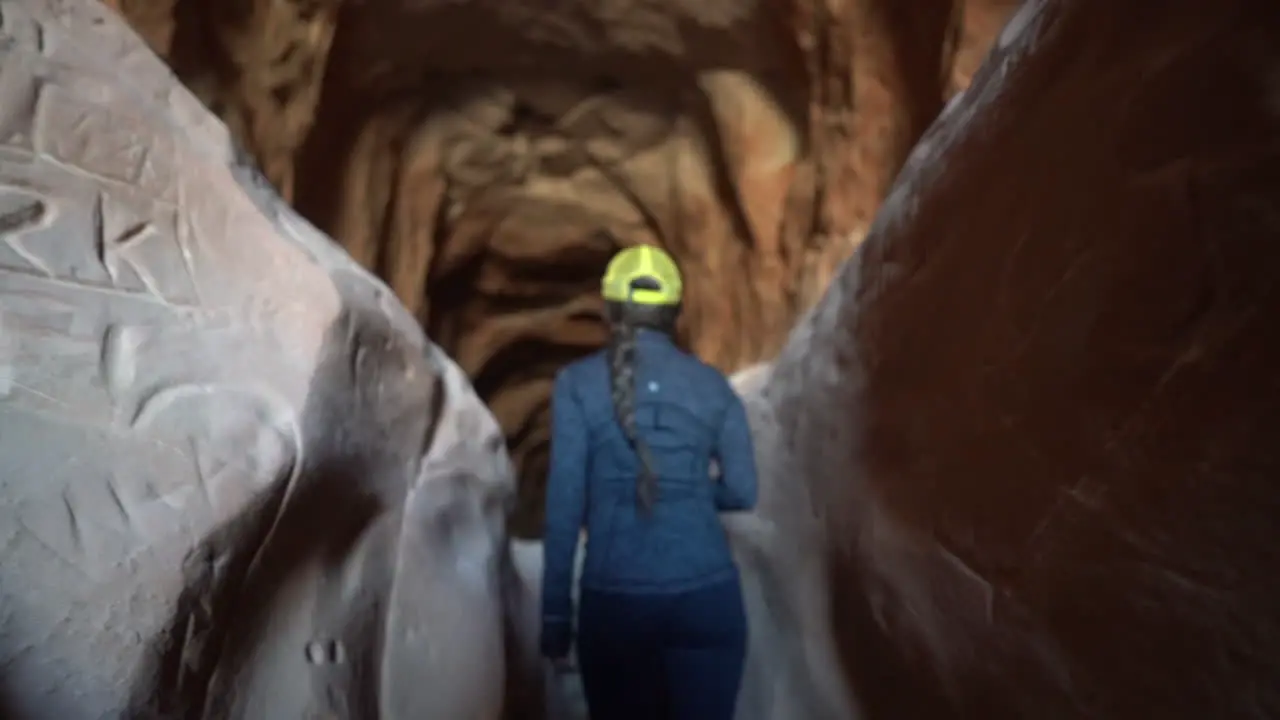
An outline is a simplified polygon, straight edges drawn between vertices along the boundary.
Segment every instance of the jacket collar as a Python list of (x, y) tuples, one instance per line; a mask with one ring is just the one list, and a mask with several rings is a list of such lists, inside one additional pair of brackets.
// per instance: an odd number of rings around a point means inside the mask
[(636, 337), (639, 342), (647, 344), (655, 344), (667, 346), (674, 346), (674, 341), (668, 334), (655, 330), (641, 327), (637, 329)]

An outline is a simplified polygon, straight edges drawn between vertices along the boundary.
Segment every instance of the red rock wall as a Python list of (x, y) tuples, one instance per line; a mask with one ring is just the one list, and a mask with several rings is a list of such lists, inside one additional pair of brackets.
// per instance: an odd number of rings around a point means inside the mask
[(967, 92), (920, 142), (861, 249), (778, 360), (766, 394), (785, 433), (795, 481), (807, 482), (827, 525), (837, 586), (834, 614), (848, 677), (875, 718), (1265, 718), (1280, 714), (1280, 586), (1275, 572), (1280, 498), (1274, 437), (1280, 410), (1277, 278), (1280, 274), (1277, 73), (1280, 69), (1280, 12), (1264, 1), (1168, 2), (1156, 16), (1137, 5), (1088, 0), (1042, 0), (1017, 15)]

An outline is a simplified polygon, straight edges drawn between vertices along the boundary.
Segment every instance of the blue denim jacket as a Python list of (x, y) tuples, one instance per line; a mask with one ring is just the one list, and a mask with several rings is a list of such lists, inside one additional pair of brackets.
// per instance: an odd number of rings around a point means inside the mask
[[(603, 350), (565, 367), (556, 378), (552, 399), (552, 445), (546, 500), (544, 545), (545, 559), (542, 602), (544, 627), (570, 623), (575, 553), (581, 528), (588, 532), (581, 584), (587, 589), (628, 593), (679, 593), (736, 577), (736, 568), (717, 512), (751, 510), (757, 498), (757, 474), (753, 445), (744, 405), (722, 373), (678, 349), (666, 335), (642, 329), (636, 341), (636, 432), (649, 445), (658, 481), (658, 495), (651, 513), (646, 515), (636, 502), (640, 463), (614, 415), (607, 362)], [(720, 464), (720, 479), (712, 481), (711, 460)]]

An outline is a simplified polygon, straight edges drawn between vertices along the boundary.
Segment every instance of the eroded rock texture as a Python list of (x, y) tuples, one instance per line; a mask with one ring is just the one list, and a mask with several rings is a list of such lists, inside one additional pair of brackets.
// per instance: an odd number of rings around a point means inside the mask
[[(457, 359), (499, 419), (524, 479), (528, 510), (537, 507), (546, 459), (547, 396), (554, 370), (604, 341), (596, 288), (603, 265), (620, 244), (658, 243), (673, 251), (690, 277), (684, 337), (705, 359), (731, 371), (773, 355), (798, 313), (810, 305), (861, 237), (908, 151), (988, 46), (1010, 3), (987, 0), (964, 9), (958, 0), (824, 2), (735, 0), (528, 5), (499, 2), (285, 0), (249, 2), (180, 1), (175, 5), (119, 1), (120, 8), (204, 101), (224, 119), (288, 200), (386, 280), (437, 341)], [(526, 529), (537, 524), (532, 514), (516, 524)]]
[(831, 547), (834, 618), (844, 671), (870, 718), (1268, 718), (1280, 712), (1280, 584), (1275, 573), (1280, 495), (1275, 437), (1280, 417), (1278, 325), (1280, 158), (1280, 8), (1267, 0), (1171, 1), (1154, 16), (1137, 5), (1093, 0), (1036, 0), (1018, 11), (971, 86), (919, 143), (865, 243), (780, 356), (762, 395), (777, 421), (791, 477), (809, 490)]
[(504, 663), (501, 573), (506, 566), (503, 519), (515, 488), (500, 429), (453, 362), (431, 343), (389, 290), (286, 206), (258, 175), (236, 159), (228, 133), (119, 19), (94, 2), (0, 0), (0, 575), (0, 717), (67, 720), (128, 717), (235, 718), (364, 717), (495, 718), (503, 705)]

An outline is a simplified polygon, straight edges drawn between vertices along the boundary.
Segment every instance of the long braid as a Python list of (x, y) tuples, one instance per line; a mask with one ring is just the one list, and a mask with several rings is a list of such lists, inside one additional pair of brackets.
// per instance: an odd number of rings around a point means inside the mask
[(626, 318), (617, 318), (611, 325), (611, 339), (607, 351), (611, 385), (611, 394), (616, 417), (625, 435), (635, 450), (640, 461), (641, 469), (637, 479), (637, 498), (642, 508), (647, 512), (652, 510), (658, 491), (656, 474), (653, 468), (653, 460), (649, 447), (639, 436), (636, 428), (635, 407), (636, 381), (636, 326)]

